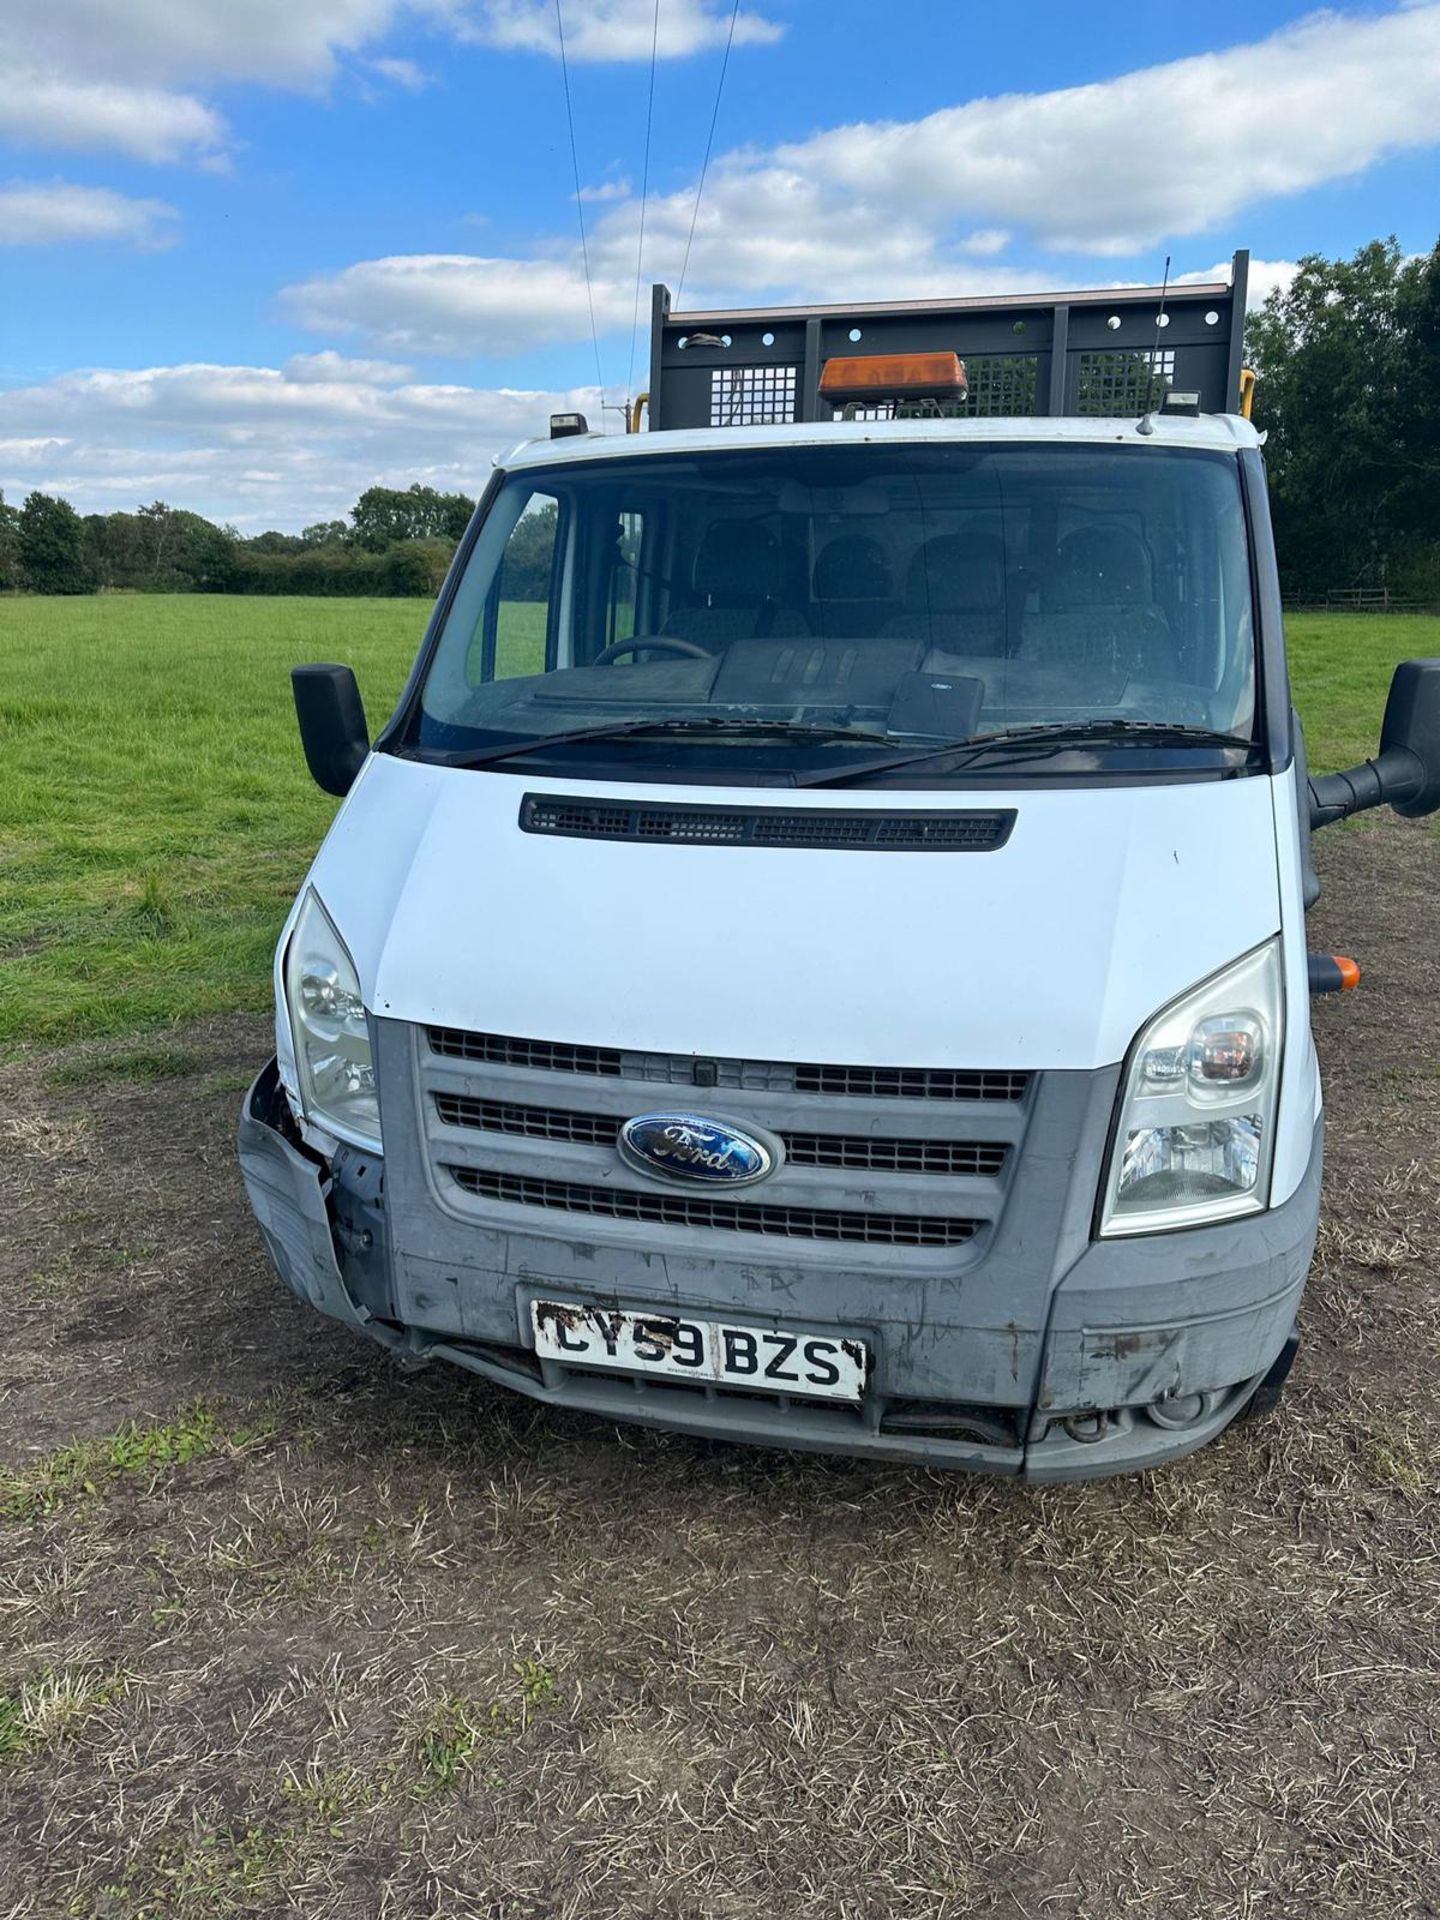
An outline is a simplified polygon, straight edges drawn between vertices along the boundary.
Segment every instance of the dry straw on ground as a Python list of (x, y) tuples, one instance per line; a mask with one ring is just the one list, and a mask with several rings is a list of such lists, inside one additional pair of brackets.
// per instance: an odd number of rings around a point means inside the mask
[(549, 1414), (451, 1371), (411, 1377), (295, 1305), (269, 1277), (237, 1183), (231, 1136), (240, 1080), (267, 1044), (261, 1021), (223, 1021), (136, 1056), (135, 1074), (88, 1074), (83, 1050), (4, 1071), (4, 1367), (0, 1404), (0, 1916), (240, 1916), (791, 1920), (1090, 1920), (1091, 1915), (1396, 1919), (1440, 1912), (1440, 1554), (1435, 1543), (1440, 965), (1434, 937), (1436, 839), (1389, 823), (1330, 837), (1318, 932), (1357, 949), (1369, 975), (1361, 995), (1318, 1008), (1331, 1123), (1327, 1210), (1293, 1391), (1279, 1419), (1238, 1429), (1197, 1459), (1140, 1481), (1040, 1492), (889, 1468), (708, 1447)]

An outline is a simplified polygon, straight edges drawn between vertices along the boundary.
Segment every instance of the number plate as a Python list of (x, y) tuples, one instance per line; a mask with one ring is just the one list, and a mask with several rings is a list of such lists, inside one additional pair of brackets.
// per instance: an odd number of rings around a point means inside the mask
[(869, 1354), (862, 1341), (653, 1313), (642, 1314), (566, 1301), (531, 1300), (530, 1311), (537, 1354), (575, 1366), (594, 1366), (640, 1375), (704, 1381), (767, 1392), (858, 1402), (864, 1394)]

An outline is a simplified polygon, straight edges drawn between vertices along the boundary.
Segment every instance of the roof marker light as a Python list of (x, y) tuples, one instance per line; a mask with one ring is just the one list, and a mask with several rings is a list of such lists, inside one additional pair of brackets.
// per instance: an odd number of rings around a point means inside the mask
[(964, 364), (954, 352), (920, 352), (903, 354), (835, 356), (826, 361), (818, 387), (823, 400), (837, 405), (897, 398), (963, 400), (968, 390)]

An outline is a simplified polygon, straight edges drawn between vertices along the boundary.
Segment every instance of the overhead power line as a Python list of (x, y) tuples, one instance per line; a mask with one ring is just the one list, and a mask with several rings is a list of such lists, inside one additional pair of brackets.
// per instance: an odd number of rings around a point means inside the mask
[(733, 0), (712, 113), (681, 270), (675, 304), (678, 309), (682, 298), (699, 211), (712, 151), (722, 96), (735, 32), (740, 0)]
[(555, 0), (557, 29), (579, 230), (597, 380), (603, 412), (604, 387), (585, 224), (568, 67), (562, 8), (562, 0)]
[(636, 269), (629, 368), (627, 376), (627, 398), (634, 394), (634, 366), (638, 328), (649, 171), (658, 44), (660, 0), (655, 0), (652, 30), (652, 44), (648, 90)]

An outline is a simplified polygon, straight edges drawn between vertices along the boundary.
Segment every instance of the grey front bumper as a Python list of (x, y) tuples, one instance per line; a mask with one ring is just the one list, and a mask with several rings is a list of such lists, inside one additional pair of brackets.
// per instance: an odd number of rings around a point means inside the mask
[[(253, 1207), (278, 1273), (298, 1299), (412, 1359), (448, 1359), (534, 1398), (614, 1419), (707, 1437), (1061, 1481), (1097, 1478), (1163, 1464), (1204, 1446), (1242, 1410), (1287, 1341), (1308, 1271), (1318, 1222), (1322, 1153), (1319, 1127), (1305, 1180), (1287, 1203), (1253, 1219), (1138, 1239), (1094, 1242), (1080, 1254), (1053, 1291), (1036, 1403), (1018, 1411), (1014, 1444), (970, 1431), (959, 1417), (953, 1433), (941, 1431), (897, 1431), (822, 1405), (776, 1405), (764, 1397), (672, 1391), (602, 1374), (548, 1376), (521, 1348), (463, 1339), (405, 1325), (384, 1312), (383, 1247), (336, 1218), (330, 1170), (297, 1141), (272, 1059), (248, 1091), (239, 1123), (239, 1158)], [(1144, 1408), (1193, 1402), (1195, 1417), (1183, 1427), (1159, 1425)], [(369, 1192), (378, 1188), (378, 1165), (370, 1173)], [(342, 1250), (356, 1282), (342, 1274)]]

